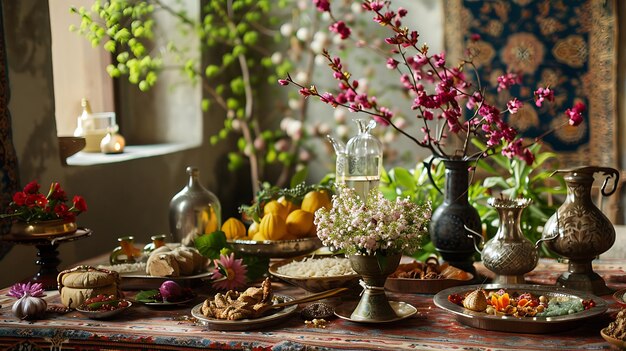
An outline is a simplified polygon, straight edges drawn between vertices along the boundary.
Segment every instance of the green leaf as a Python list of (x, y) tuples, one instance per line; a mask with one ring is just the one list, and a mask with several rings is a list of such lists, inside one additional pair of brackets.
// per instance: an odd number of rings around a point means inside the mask
[(416, 186), (415, 181), (413, 176), (407, 169), (400, 167), (395, 167), (393, 170), (393, 176), (399, 186), (403, 187), (408, 190), (415, 190)]
[(221, 231), (215, 231), (215, 232), (198, 236), (195, 240), (195, 246), (202, 255), (210, 259), (215, 259), (219, 258), (220, 254), (220, 250), (228, 245), (226, 238), (225, 233)]
[(135, 300), (141, 302), (147, 303), (154, 302), (161, 302), (154, 298), (159, 292), (159, 290), (154, 289), (156, 290), (151, 290), (141, 291), (135, 296)]
[(308, 174), (308, 169), (307, 167), (303, 167), (302, 169), (296, 172), (293, 176), (290, 181), (290, 187), (294, 189), (297, 185), (305, 182)]
[(255, 256), (249, 256), (247, 255), (242, 257), (243, 263), (247, 265), (247, 271), (246, 276), (249, 281), (255, 281), (265, 276), (267, 273), (269, 265), (269, 258), (265, 257)]

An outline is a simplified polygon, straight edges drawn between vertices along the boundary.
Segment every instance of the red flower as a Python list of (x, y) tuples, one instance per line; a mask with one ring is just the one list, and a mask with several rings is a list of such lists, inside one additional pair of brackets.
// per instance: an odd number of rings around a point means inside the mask
[(23, 190), (25, 194), (35, 194), (39, 192), (40, 186), (36, 181), (32, 181), (26, 185)]
[(81, 196), (76, 195), (73, 199), (74, 208), (81, 212), (83, 212), (87, 211), (87, 206), (85, 201), (83, 197)]
[(16, 192), (13, 196), (13, 201), (17, 206), (21, 206), (25, 205), (27, 195), (23, 192)]
[(23, 191), (19, 191), (13, 194), (11, 203), (9, 204), (7, 214), (0, 214), (0, 218), (9, 218), (11, 217), (24, 222), (30, 222), (60, 219), (65, 219), (74, 220), (77, 215), (87, 210), (87, 206), (85, 200), (80, 196), (73, 197), (73, 205), (71, 208), (66, 204), (67, 196), (65, 192), (57, 182), (53, 182), (50, 186), (47, 195), (41, 194), (39, 185), (36, 181), (32, 181), (25, 186)]

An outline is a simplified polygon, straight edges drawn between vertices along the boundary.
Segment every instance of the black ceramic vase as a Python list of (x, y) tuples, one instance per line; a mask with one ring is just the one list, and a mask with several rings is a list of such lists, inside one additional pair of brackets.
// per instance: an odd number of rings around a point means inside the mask
[(443, 259), (452, 265), (476, 276), (476, 272), (473, 263), (473, 256), (475, 252), (473, 241), (465, 226), (478, 233), (482, 232), (481, 227), (481, 222), (478, 212), (468, 201), (469, 174), (469, 161), (457, 160), (444, 160), (445, 176), (444, 201), (433, 213), (429, 229), (431, 241)]

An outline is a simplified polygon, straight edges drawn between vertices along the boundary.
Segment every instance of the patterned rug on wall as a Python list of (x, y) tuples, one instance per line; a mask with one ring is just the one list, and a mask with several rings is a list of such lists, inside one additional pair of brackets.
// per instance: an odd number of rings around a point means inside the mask
[[(577, 0), (515, 0), (511, 1), (489, 0), (444, 0), (446, 50), (450, 63), (457, 62), (468, 48), (479, 53), (474, 59), (481, 81), (495, 88), (487, 93), (489, 101), (498, 100), (497, 106), (505, 106), (511, 95), (528, 102), (521, 111), (508, 121), (526, 137), (536, 137), (557, 126), (557, 131), (543, 138), (546, 144), (560, 154), (561, 166), (597, 165), (619, 168), (617, 129), (616, 81), (617, 71), (617, 23), (615, 1)], [(523, 83), (511, 90), (510, 95), (502, 94), (496, 95), (496, 77), (507, 72), (522, 72)], [(584, 115), (584, 122), (578, 127), (560, 127), (565, 120), (564, 111), (578, 101), (582, 101), (588, 108)], [(555, 90), (555, 102), (538, 109), (532, 101), (534, 89), (547, 85)], [(472, 34), (480, 34), (480, 39), (476, 41), (471, 40)]]

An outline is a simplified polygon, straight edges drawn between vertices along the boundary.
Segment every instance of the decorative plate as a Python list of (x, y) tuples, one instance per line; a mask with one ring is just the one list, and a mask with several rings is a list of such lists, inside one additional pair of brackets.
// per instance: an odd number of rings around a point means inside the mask
[[(206, 317), (202, 314), (201, 309), (203, 302), (193, 307), (191, 311), (192, 316), (198, 320), (201, 324), (205, 325), (214, 330), (235, 331), (258, 329), (276, 324), (286, 319), (294, 313), (298, 306), (294, 305), (289, 306), (276, 310), (272, 313), (259, 318), (236, 320), (223, 320), (214, 318)], [(278, 303), (291, 301), (293, 298), (289, 296), (275, 294), (274, 297)]]
[(341, 318), (355, 323), (376, 324), (389, 323), (394, 322), (408, 318), (416, 314), (418, 310), (413, 306), (405, 302), (397, 301), (389, 301), (390, 305), (398, 317), (393, 319), (387, 320), (368, 320), (352, 319), (351, 316), (352, 313), (356, 307), (358, 302), (356, 302), (353, 304), (343, 304), (335, 308), (335, 315)]
[(385, 285), (385, 289), (393, 292), (406, 293), (429, 294), (434, 294), (444, 289), (457, 286), (469, 284), (472, 280), (474, 276), (470, 273), (467, 273), (469, 278), (465, 280), (451, 279), (422, 279), (400, 278), (388, 278)]
[[(526, 285), (508, 285), (490, 284), (488, 285), (472, 285), (449, 288), (439, 292), (433, 298), (435, 305), (451, 313), (455, 314), (458, 321), (469, 326), (481, 329), (510, 332), (525, 333), (550, 333), (573, 328), (579, 326), (581, 321), (604, 313), (608, 308), (607, 304), (602, 298), (583, 292), (552, 286)], [(597, 306), (583, 311), (567, 315), (548, 317), (519, 317), (490, 315), (483, 312), (477, 312), (466, 309), (449, 301), (448, 296), (452, 294), (462, 295), (480, 288), (486, 291), (504, 289), (509, 293), (530, 293), (537, 296), (543, 295), (549, 298), (559, 296), (589, 300), (593, 299)]]
[(261, 241), (247, 240), (236, 240), (228, 241), (233, 248), (233, 250), (241, 253), (265, 257), (280, 258), (287, 258), (294, 257), (309, 253), (314, 251), (322, 246), (321, 241), (316, 237), (305, 238), (290, 240), (278, 240), (274, 241), (270, 240)]
[(183, 300), (174, 302), (163, 302), (165, 301), (159, 302), (150, 302), (136, 301), (148, 306), (159, 307), (171, 307), (183, 305), (195, 300), (195, 297), (194, 297)]

